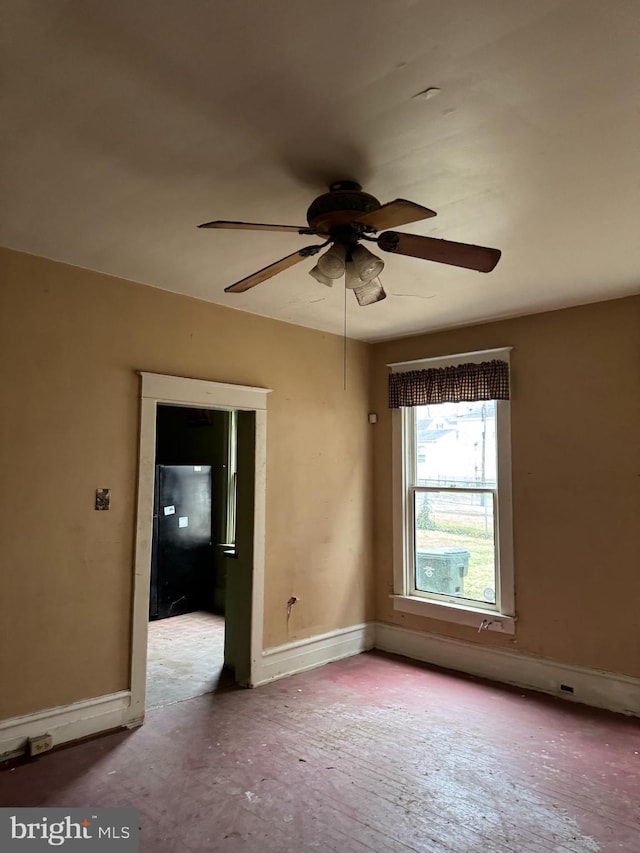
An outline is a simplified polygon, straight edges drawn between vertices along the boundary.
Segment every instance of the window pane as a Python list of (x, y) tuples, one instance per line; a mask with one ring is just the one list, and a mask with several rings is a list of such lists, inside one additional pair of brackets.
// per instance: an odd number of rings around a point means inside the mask
[(454, 486), (495, 488), (497, 475), (496, 454), (496, 401), (483, 401), (479, 402), (447, 403), (415, 407), (415, 484), (425, 486)]
[(446, 492), (434, 490), (426, 492), (415, 491), (415, 587), (417, 591), (453, 596), (477, 602), (496, 604), (493, 494), (489, 492)]

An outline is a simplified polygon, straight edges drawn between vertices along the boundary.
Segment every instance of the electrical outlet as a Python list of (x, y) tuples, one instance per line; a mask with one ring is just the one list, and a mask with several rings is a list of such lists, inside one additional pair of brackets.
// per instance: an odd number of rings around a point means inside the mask
[(34, 737), (28, 738), (28, 751), (30, 756), (35, 756), (51, 750), (53, 745), (53, 740), (51, 734), (44, 734)]

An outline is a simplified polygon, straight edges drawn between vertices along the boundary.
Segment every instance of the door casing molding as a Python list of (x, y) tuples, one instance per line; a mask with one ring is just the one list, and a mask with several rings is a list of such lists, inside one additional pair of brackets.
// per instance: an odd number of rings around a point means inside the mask
[(266, 475), (266, 417), (267, 397), (271, 389), (237, 385), (144, 372), (138, 372), (141, 378), (137, 508), (132, 617), (131, 670), (131, 703), (126, 724), (132, 726), (142, 724), (145, 712), (149, 599), (150, 585), (156, 439), (156, 416), (158, 404), (222, 410), (255, 411), (255, 445), (253, 551), (250, 641), (250, 686), (260, 682), (260, 669), (262, 661), (264, 594)]

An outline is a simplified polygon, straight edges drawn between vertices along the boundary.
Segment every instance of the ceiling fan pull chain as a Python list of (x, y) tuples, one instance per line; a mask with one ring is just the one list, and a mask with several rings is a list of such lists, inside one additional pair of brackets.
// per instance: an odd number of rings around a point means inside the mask
[(345, 286), (344, 291), (344, 317), (343, 340), (343, 390), (347, 391), (347, 289)]

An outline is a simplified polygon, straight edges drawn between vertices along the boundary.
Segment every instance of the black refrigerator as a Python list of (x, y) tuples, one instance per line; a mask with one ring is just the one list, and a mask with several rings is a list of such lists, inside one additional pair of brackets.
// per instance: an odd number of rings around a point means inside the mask
[(182, 466), (156, 465), (149, 619), (154, 620), (211, 608), (214, 585), (212, 534), (212, 489), (211, 466), (200, 465)]

